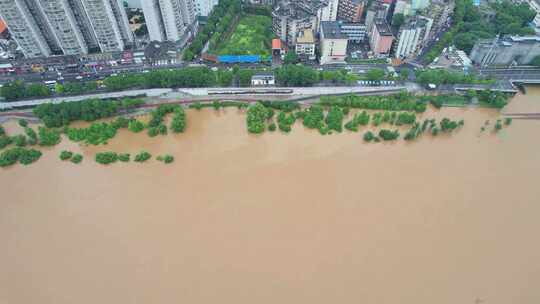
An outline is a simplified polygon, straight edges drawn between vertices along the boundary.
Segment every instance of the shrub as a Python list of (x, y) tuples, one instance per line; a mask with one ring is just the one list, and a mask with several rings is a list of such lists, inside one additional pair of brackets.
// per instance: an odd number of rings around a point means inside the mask
[(15, 147), (17, 148), (12, 148), (5, 151), (0, 154), (0, 167), (4, 167), (13, 165), (18, 161), (20, 164), (27, 165), (32, 163), (38, 160), (42, 155), (40, 151), (32, 149), (27, 149), (19, 147)]
[(497, 120), (495, 124), (494, 129), (496, 132), (500, 131), (502, 128), (502, 122), (501, 120)]
[(193, 108), (197, 110), (201, 110), (203, 107), (203, 105), (199, 102), (198, 101), (194, 103), (189, 105), (189, 108)]
[(83, 158), (84, 157), (80, 154), (76, 154), (71, 158), (71, 162), (75, 164), (78, 164), (82, 162)]
[(42, 156), (42, 152), (39, 151), (34, 149), (21, 149), (20, 152), (21, 150), (19, 157), (19, 163), (23, 164), (24, 165), (28, 165), (35, 162)]
[(64, 150), (65, 151), (61, 151), (60, 156), (59, 156), (62, 161), (68, 160), (72, 158), (73, 154), (72, 152)]
[(29, 127), (25, 127), (24, 129), (25, 133), (28, 138), (28, 144), (30, 145), (34, 145), (38, 143), (38, 138), (37, 134), (33, 129)]
[(118, 154), (118, 160), (122, 162), (129, 162), (130, 160), (130, 154), (128, 153), (122, 153)]
[(442, 107), (443, 105), (443, 100), (439, 98), (435, 97), (433, 97), (430, 101), (430, 102), (434, 107), (438, 109)]
[(174, 157), (171, 155), (162, 155), (164, 156), (159, 156), (158, 155), (157, 160), (166, 163), (164, 164), (169, 164), (173, 162), (174, 161)]
[(392, 131), (390, 130), (383, 129), (379, 131), (379, 137), (386, 141), (396, 140), (399, 136), (399, 131), (397, 130)]
[(18, 147), (23, 147), (27, 145), (27, 141), (26, 136), (22, 135), (17, 135), (12, 137), (14, 144)]
[(285, 111), (281, 111), (278, 115), (278, 125), (280, 130), (287, 133), (291, 131), (292, 126), (295, 122), (297, 118), (294, 114), (294, 113), (287, 114)]
[(118, 111), (120, 102), (116, 101), (93, 99), (89, 99), (77, 102), (65, 102), (57, 104), (48, 103), (37, 106), (33, 111), (34, 114), (43, 121), (46, 127), (60, 127), (68, 124), (73, 121), (79, 120), (92, 121), (102, 118), (114, 116)]
[(419, 135), (423, 132), (420, 126), (420, 124), (416, 123), (415, 123), (413, 127), (405, 134), (404, 139), (404, 140), (409, 141), (416, 139)]
[(303, 123), (305, 127), (312, 129), (321, 129), (324, 125), (324, 117), (323, 108), (319, 106), (315, 105), (313, 105), (304, 111), (305, 115), (303, 117)]
[(416, 115), (417, 114), (413, 113), (402, 112), (397, 115), (396, 125), (411, 125), (415, 123), (416, 121)]
[(106, 164), (115, 163), (118, 159), (118, 154), (114, 152), (100, 152), (102, 153), (97, 153), (95, 157), (95, 161), (101, 164)]
[(368, 132), (364, 133), (364, 136), (363, 137), (364, 141), (369, 142), (373, 141), (375, 138), (374, 134), (370, 131), (367, 131)]
[(186, 117), (184, 109), (182, 107), (178, 107), (174, 109), (174, 111), (173, 118), (170, 127), (173, 133), (180, 133), (184, 131), (186, 126)]
[(9, 145), (13, 142), (13, 139), (10, 137), (6, 135), (0, 135), (0, 149), (2, 149)]
[(153, 137), (157, 136), (159, 133), (159, 131), (157, 127), (152, 127), (148, 128), (148, 136)]
[(131, 120), (124, 117), (118, 117), (118, 118), (114, 120), (110, 123), (113, 128), (118, 130), (119, 129), (124, 128), (128, 128), (129, 124)]
[(151, 112), (151, 118), (148, 124), (149, 127), (157, 127), (161, 125), (162, 125), (165, 115), (174, 112), (176, 108), (180, 107), (179, 105), (169, 104), (163, 104), (159, 106), (158, 107), (158, 108)]
[(451, 132), (459, 126), (459, 123), (455, 121), (453, 121), (447, 118), (443, 118), (440, 123), (440, 127), (442, 132)]
[(145, 151), (143, 151), (141, 152), (135, 156), (134, 161), (137, 162), (144, 162), (150, 159), (151, 158), (151, 154)]
[(28, 122), (24, 119), (19, 119), (18, 122), (19, 125), (24, 128), (28, 126)]
[(67, 128), (67, 135), (70, 140), (77, 142), (81, 141), (87, 144), (94, 145), (107, 144), (108, 140), (113, 138), (116, 136), (117, 130), (112, 124), (101, 122), (93, 122), (89, 127), (85, 128)]
[(56, 145), (61, 141), (60, 134), (57, 130), (44, 128), (45, 127), (39, 127), (38, 130), (39, 140), (39, 144), (42, 146), (52, 146)]
[(393, 111), (409, 111), (424, 112), (426, 109), (423, 99), (402, 91), (401, 93), (387, 96), (365, 96), (351, 95), (340, 97), (323, 96), (318, 104), (325, 106), (330, 106), (334, 105), (346, 108)]
[(144, 125), (141, 121), (135, 120), (130, 120), (128, 124), (128, 130), (132, 131), (130, 132), (138, 133), (144, 130), (145, 126)]
[(374, 113), (373, 115), (372, 124), (375, 126), (379, 126), (381, 124), (382, 118), (382, 114), (380, 113)]
[(510, 126), (512, 122), (512, 118), (505, 118), (505, 125), (509, 126), (509, 124)]
[(326, 117), (326, 123), (327, 125), (329, 130), (334, 130), (338, 132), (342, 132), (343, 121), (344, 115), (342, 109), (336, 106), (332, 106), (334, 107), (331, 107)]
[(300, 109), (300, 104), (296, 102), (292, 101), (261, 101), (261, 102), (265, 107), (274, 109), (275, 110), (283, 111), (288, 113), (293, 111), (296, 110)]
[(258, 102), (248, 108), (246, 120), (248, 131), (249, 133), (259, 134), (264, 132), (266, 128), (266, 121), (269, 117), (271, 113), (262, 103)]
[(276, 125), (273, 121), (268, 127), (268, 130), (272, 132), (274, 132), (276, 129)]

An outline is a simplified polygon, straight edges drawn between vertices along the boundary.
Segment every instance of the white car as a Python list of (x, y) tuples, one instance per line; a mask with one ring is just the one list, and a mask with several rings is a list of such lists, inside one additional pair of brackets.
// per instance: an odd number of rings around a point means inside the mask
[(79, 76), (81, 75), (74, 77), (78, 80), (84, 79), (83, 78), (83, 76)]

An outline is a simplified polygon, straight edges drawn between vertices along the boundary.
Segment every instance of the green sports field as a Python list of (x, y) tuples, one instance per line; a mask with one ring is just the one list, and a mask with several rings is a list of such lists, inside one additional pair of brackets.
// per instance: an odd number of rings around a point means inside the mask
[(257, 15), (248, 15), (241, 18), (230, 38), (218, 45), (216, 50), (211, 51), (211, 53), (222, 55), (270, 55), (271, 41), (273, 36), (272, 27), (272, 20), (270, 17)]

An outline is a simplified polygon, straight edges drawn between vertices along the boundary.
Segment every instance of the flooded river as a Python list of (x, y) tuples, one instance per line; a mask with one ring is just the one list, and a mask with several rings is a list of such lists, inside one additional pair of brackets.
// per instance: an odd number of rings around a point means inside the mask
[[(15, 166), (0, 171), (0, 304), (226, 303), (313, 303), (511, 304), (540, 304), (540, 185), (540, 120), (517, 120), (497, 134), (479, 131), (486, 120), (491, 120), (489, 131), (500, 114), (492, 110), (454, 108), (427, 112), (423, 117), (465, 119), (465, 127), (452, 135), (425, 136), (412, 143), (403, 142), (371, 144), (362, 142), (362, 132), (323, 136), (296, 123), (291, 134), (247, 135), (244, 116), (237, 109), (189, 111), (186, 134), (152, 138), (123, 130), (107, 146), (83, 147), (65, 140), (53, 149), (44, 150), (43, 158), (29, 167)], [(153, 160), (146, 164), (117, 164), (106, 167), (92, 161), (97, 151), (137, 152), (143, 149), (156, 154), (173, 154), (177, 160), (170, 166)], [(540, 111), (540, 88), (530, 88), (527, 95), (517, 96), (505, 112)], [(57, 159), (61, 149), (82, 153), (86, 158), (79, 166)], [(10, 133), (20, 132), (14, 121), (5, 126)]]

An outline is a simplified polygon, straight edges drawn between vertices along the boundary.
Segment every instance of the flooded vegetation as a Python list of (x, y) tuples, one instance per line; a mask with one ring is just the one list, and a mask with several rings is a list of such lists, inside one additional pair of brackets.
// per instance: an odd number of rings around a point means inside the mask
[[(58, 145), (38, 147), (43, 156), (30, 166), (12, 166), (0, 169), (2, 196), (0, 204), (0, 302), (13, 303), (211, 303), (474, 303), (540, 303), (540, 291), (535, 287), (540, 280), (537, 258), (540, 254), (536, 233), (540, 228), (540, 189), (536, 178), (540, 168), (540, 121), (514, 119), (509, 126), (496, 109), (447, 108), (429, 109), (416, 115), (420, 130), (426, 120), (436, 119), (440, 133), (435, 137), (428, 131), (414, 141), (401, 140), (367, 144), (364, 133), (370, 132), (377, 139), (381, 129), (398, 130), (403, 136), (412, 129), (411, 123), (398, 126), (365, 124), (361, 109), (350, 127), (357, 127), (358, 133), (345, 128), (341, 133), (322, 137), (317, 127), (321, 115), (312, 112), (315, 129), (290, 120), (290, 114), (273, 118), (281, 128), (293, 130), (249, 134), (246, 125), (246, 109), (232, 108), (189, 110), (176, 116), (178, 129), (185, 132), (150, 137), (144, 132), (137, 133), (121, 127), (107, 145), (84, 145), (64, 138)], [(539, 112), (540, 89), (528, 88), (526, 95), (517, 96), (502, 112)], [(113, 153), (117, 161), (106, 167), (94, 161), (98, 153)], [(4, 125), (7, 135), (24, 134), (25, 129), (13, 120)], [(77, 165), (59, 159), (63, 151), (85, 158)], [(156, 119), (156, 126), (172, 123), (174, 112), (165, 119)], [(91, 124), (77, 121), (70, 128), (86, 128)], [(440, 123), (445, 117), (445, 127), (457, 130), (443, 133)], [(356, 112), (343, 117), (343, 124), (352, 121)], [(338, 112), (325, 125), (341, 119)], [(502, 128), (495, 133), (496, 120), (502, 121)], [(44, 134), (53, 143), (56, 134)], [(144, 164), (133, 161), (138, 155)]]

